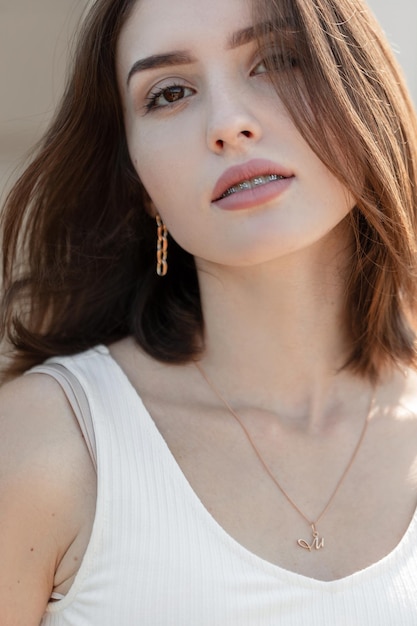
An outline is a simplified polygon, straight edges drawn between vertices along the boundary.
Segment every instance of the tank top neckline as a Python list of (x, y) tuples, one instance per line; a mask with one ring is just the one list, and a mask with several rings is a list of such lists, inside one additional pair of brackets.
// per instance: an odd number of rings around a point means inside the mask
[(112, 368), (117, 372), (127, 391), (138, 405), (139, 409), (166, 459), (175, 473), (184, 494), (206, 527), (226, 546), (238, 557), (251, 562), (253, 566), (266, 570), (271, 574), (287, 581), (323, 591), (340, 591), (345, 588), (353, 585), (360, 584), (367, 578), (382, 575), (388, 568), (392, 568), (392, 560), (401, 559), (402, 554), (406, 552), (411, 541), (417, 541), (417, 507), (405, 532), (395, 547), (380, 559), (366, 567), (341, 578), (327, 581), (303, 575), (275, 564), (261, 557), (244, 546), (224, 529), (211, 514), (205, 506), (191, 485), (158, 428), (154, 420), (144, 404), (138, 392), (123, 369), (106, 346), (100, 345), (95, 348), (99, 353), (108, 357)]

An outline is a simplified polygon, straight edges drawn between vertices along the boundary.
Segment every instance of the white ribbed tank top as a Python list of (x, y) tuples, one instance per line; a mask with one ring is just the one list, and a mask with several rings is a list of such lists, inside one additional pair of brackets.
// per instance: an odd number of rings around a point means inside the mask
[(417, 513), (400, 543), (390, 554), (372, 566), (340, 580), (323, 582), (287, 571), (254, 555), (229, 536), (207, 511), (192, 489), (135, 390), (105, 347), (98, 347), (80, 355), (55, 359), (75, 375), (84, 389), (90, 404), (97, 447), (98, 487), (96, 514), (91, 539), (73, 586), (64, 599), (50, 604), (40, 626), (417, 626)]

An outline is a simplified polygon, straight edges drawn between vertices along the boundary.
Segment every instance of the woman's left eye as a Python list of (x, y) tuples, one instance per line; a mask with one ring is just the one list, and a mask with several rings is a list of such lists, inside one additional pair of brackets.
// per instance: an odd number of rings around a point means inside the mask
[(253, 75), (258, 75), (273, 72), (286, 70), (295, 68), (297, 65), (297, 60), (294, 55), (286, 54), (284, 55), (273, 55), (263, 59), (255, 66), (251, 73)]
[(145, 108), (148, 111), (155, 109), (167, 107), (193, 95), (196, 92), (191, 88), (183, 85), (175, 84), (157, 88), (149, 94)]
[(256, 75), (268, 72), (268, 69), (267, 69), (265, 60), (263, 60), (257, 64), (254, 68), (251, 73), (252, 75)]

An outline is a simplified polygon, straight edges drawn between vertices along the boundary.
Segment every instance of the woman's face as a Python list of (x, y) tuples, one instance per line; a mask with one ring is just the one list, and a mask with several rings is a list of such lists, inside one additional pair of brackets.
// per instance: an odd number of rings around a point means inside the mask
[(311, 150), (295, 127), (274, 89), (251, 31), (252, 21), (250, 2), (242, 0), (140, 0), (122, 30), (118, 44), (117, 68), (129, 150), (133, 164), (153, 203), (155, 211), (160, 213), (174, 239), (185, 249), (196, 257), (198, 263), (209, 262), (224, 265), (242, 266), (263, 263), (314, 245), (323, 245), (353, 206), (353, 198)]

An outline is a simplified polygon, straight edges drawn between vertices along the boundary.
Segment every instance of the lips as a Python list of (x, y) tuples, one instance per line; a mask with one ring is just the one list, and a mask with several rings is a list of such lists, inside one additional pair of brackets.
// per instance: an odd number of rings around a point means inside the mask
[(246, 191), (269, 183), (278, 180), (282, 180), (286, 178), (282, 176), (275, 174), (271, 174), (264, 176), (257, 176), (248, 180), (243, 181), (233, 186), (228, 188), (222, 195), (219, 199), (220, 200), (234, 194), (242, 191)]
[(234, 166), (225, 171), (218, 180), (213, 191), (212, 198), (212, 202), (217, 202), (230, 197), (236, 194), (245, 194), (257, 188), (279, 181), (292, 178), (294, 176), (292, 172), (281, 166), (273, 162), (262, 159), (254, 159), (241, 165)]

